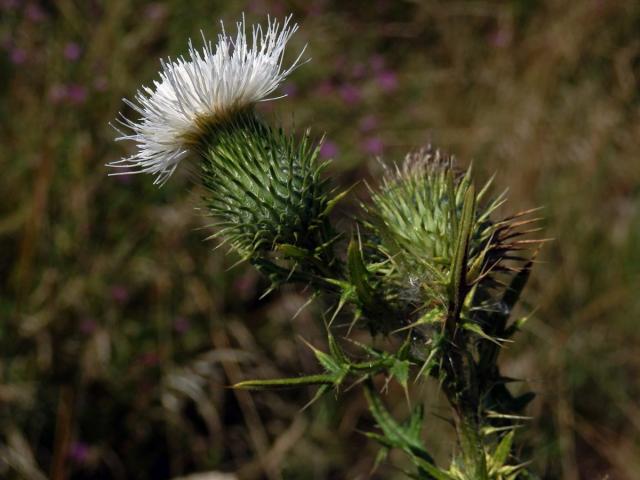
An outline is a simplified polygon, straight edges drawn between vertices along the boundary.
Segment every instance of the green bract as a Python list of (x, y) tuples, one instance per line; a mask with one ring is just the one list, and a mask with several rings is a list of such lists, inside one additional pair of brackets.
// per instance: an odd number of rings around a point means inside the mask
[(318, 144), (312, 142), (306, 133), (300, 141), (280, 130), (276, 130), (259, 121), (252, 113), (244, 113), (212, 130), (202, 142), (201, 179), (208, 192), (205, 197), (206, 204), (211, 215), (218, 219), (216, 236), (222, 237), (244, 257), (275, 250), (280, 245), (289, 245), (310, 251), (322, 244), (329, 203), (325, 181), (319, 177), (326, 163), (318, 162)]

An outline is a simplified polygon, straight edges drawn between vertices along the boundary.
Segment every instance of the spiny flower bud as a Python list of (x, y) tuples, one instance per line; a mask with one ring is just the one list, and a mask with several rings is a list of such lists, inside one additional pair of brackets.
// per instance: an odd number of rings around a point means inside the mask
[(216, 236), (224, 238), (243, 256), (249, 256), (254, 253), (274, 250), (278, 245), (290, 245), (312, 252), (323, 243), (327, 230), (326, 216), (331, 208), (325, 181), (319, 176), (325, 164), (318, 161), (319, 148), (306, 135), (299, 141), (280, 130), (275, 130), (264, 124), (251, 113), (246, 113), (233, 121), (222, 125), (210, 134), (210, 141), (204, 143), (202, 152), (201, 175), (207, 194), (204, 199), (211, 215), (218, 219)]
[[(363, 206), (368, 215), (364, 230), (363, 256), (376, 281), (379, 292), (389, 305), (394, 306), (400, 317), (423, 315), (428, 312), (445, 312), (449, 303), (453, 261), (457, 250), (464, 202), (471, 185), (471, 168), (464, 175), (454, 172), (453, 159), (431, 148), (407, 156), (403, 164), (387, 174), (380, 189), (372, 192), (371, 204)], [(497, 285), (495, 275), (508, 269), (504, 262), (511, 259), (520, 259), (511, 253), (519, 248), (516, 242), (510, 243), (519, 233), (512, 219), (494, 223), (488, 218), (504, 200), (503, 196), (484, 203), (490, 182), (478, 193), (473, 193), (475, 205), (469, 234), (468, 251), (465, 257), (466, 281), (468, 285), (482, 291), (485, 296), (489, 290)]]

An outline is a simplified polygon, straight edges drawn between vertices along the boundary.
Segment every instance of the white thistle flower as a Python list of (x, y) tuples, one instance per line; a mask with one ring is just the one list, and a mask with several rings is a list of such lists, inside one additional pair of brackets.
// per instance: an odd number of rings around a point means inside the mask
[(135, 102), (123, 98), (125, 103), (142, 115), (138, 121), (132, 121), (121, 114), (118, 121), (130, 130), (128, 134), (118, 130), (121, 135), (115, 140), (131, 140), (137, 143), (137, 151), (130, 156), (109, 164), (110, 167), (127, 169), (111, 175), (131, 173), (148, 173), (156, 176), (154, 183), (162, 184), (170, 177), (179, 163), (210, 127), (258, 102), (276, 99), (268, 97), (299, 64), (305, 48), (288, 68), (282, 66), (284, 50), (288, 41), (298, 28), (288, 15), (281, 24), (269, 17), (266, 29), (259, 25), (252, 26), (251, 38), (247, 38), (244, 19), (237, 23), (237, 33), (234, 39), (226, 33), (221, 21), (222, 30), (215, 48), (203, 38), (205, 47), (198, 51), (189, 40), (189, 58), (180, 57), (175, 61), (161, 61), (160, 81), (154, 81), (154, 88), (144, 86), (136, 93)]

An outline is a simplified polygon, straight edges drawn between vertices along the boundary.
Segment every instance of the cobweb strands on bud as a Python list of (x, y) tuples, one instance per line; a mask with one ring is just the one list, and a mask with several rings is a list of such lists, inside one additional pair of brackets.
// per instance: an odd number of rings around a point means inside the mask
[(250, 37), (246, 32), (245, 20), (238, 21), (235, 39), (227, 34), (222, 23), (222, 31), (215, 46), (203, 37), (204, 46), (197, 50), (190, 41), (188, 58), (161, 61), (160, 79), (153, 82), (153, 87), (143, 86), (137, 93), (133, 101), (124, 98), (125, 103), (141, 116), (133, 121), (122, 114), (118, 120), (127, 132), (116, 129), (121, 135), (116, 139), (136, 142), (136, 150), (132, 155), (107, 165), (125, 171), (112, 173), (148, 173), (155, 176), (155, 184), (163, 184), (172, 174), (181, 160), (187, 156), (210, 129), (248, 109), (258, 102), (275, 99), (269, 97), (290, 73), (301, 64), (304, 47), (291, 66), (283, 67), (283, 58), (286, 45), (298, 28), (289, 15), (282, 23), (269, 18), (265, 29), (259, 25), (252, 26)]

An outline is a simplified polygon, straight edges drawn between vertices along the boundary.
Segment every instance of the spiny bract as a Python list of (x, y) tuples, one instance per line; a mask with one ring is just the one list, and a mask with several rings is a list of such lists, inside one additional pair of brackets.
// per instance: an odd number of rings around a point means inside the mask
[(323, 237), (329, 203), (326, 188), (326, 181), (319, 176), (325, 164), (318, 161), (318, 145), (313, 143), (307, 134), (299, 141), (280, 130), (275, 130), (263, 123), (249, 112), (231, 123), (223, 125), (212, 134), (202, 153), (202, 181), (208, 192), (205, 198), (210, 214), (217, 219), (219, 229), (215, 236), (223, 237), (242, 255), (247, 257), (254, 253), (273, 250), (277, 245), (292, 245), (313, 252)]

